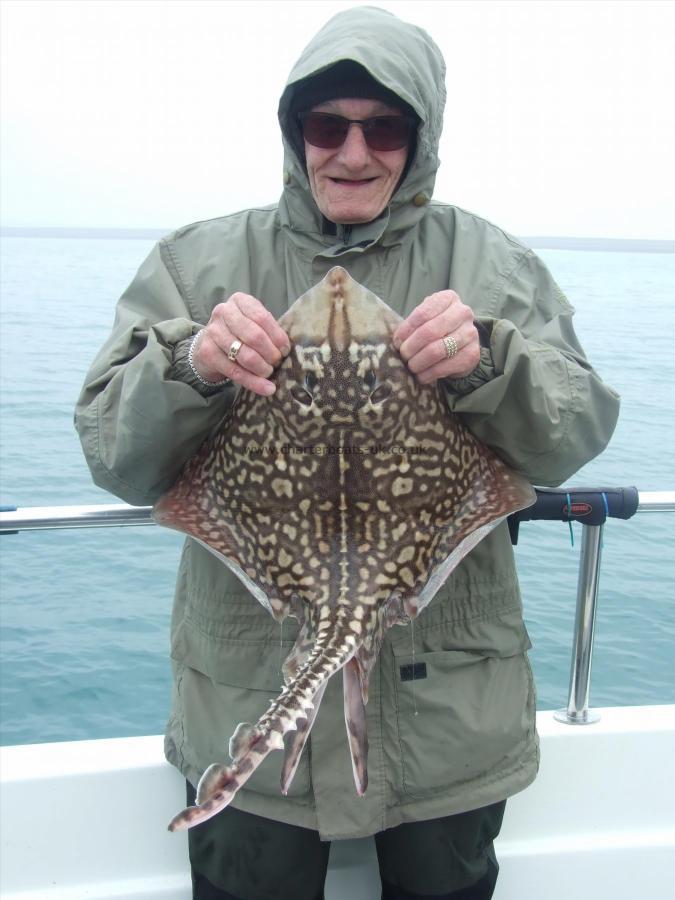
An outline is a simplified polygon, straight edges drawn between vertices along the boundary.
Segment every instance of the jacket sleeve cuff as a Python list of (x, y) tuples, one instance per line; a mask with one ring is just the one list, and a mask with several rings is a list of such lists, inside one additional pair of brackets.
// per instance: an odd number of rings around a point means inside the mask
[(474, 323), (478, 331), (480, 343), (480, 360), (475, 369), (468, 375), (461, 378), (445, 378), (443, 383), (447, 392), (456, 396), (465, 396), (493, 379), (497, 375), (490, 345), (492, 329), (494, 319), (476, 319)]
[(232, 383), (227, 378), (223, 384), (208, 385), (198, 379), (189, 362), (189, 352), (192, 341), (202, 326), (195, 326), (192, 335), (174, 344), (170, 373), (172, 380), (186, 383), (204, 397), (210, 397), (222, 392)]

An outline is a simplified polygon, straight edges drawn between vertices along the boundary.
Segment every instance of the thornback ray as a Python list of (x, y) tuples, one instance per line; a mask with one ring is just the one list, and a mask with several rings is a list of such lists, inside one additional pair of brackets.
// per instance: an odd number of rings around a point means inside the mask
[(287, 790), (310, 732), (327, 679), (343, 668), (346, 728), (358, 794), (367, 788), (367, 741), (365, 711), (370, 676), (387, 629), (407, 623), (422, 612), (463, 557), (508, 515), (533, 503), (532, 486), (476, 439), (448, 409), (441, 385), (422, 386), (406, 367), (390, 340), (402, 319), (383, 301), (351, 278), (345, 269), (336, 266), (278, 320), (291, 339), (291, 351), (273, 376), (277, 392), (268, 398), (242, 390), (217, 431), (187, 464), (174, 486), (154, 505), (154, 520), (196, 538), (228, 565), (278, 622), (293, 615), (302, 627), (284, 668), (285, 685), (256, 724), (241, 723), (230, 742), (231, 762), (211, 765), (199, 782), (197, 804), (176, 815), (169, 829), (190, 828), (223, 810), (272, 749), (285, 749), (281, 789)]

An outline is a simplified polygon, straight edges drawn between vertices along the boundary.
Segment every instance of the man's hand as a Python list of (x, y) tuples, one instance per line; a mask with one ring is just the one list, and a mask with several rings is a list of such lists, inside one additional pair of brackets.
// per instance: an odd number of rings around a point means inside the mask
[[(435, 293), (424, 299), (403, 322), (393, 335), (393, 342), (410, 370), (422, 384), (430, 384), (441, 378), (460, 378), (469, 375), (478, 365), (480, 358), (480, 348), (478, 331), (474, 325), (473, 311), (463, 303), (457, 293), (450, 290)], [(452, 339), (444, 343), (444, 338)]]
[[(275, 385), (268, 380), (274, 369), (290, 351), (290, 340), (271, 314), (260, 301), (249, 295), (236, 292), (225, 302), (217, 305), (213, 310), (209, 321), (196, 339), (192, 355), (192, 361), (197, 371), (206, 381), (215, 382), (227, 378), (260, 395), (269, 396), (275, 392)], [(236, 340), (242, 343), (238, 350), (233, 345)]]

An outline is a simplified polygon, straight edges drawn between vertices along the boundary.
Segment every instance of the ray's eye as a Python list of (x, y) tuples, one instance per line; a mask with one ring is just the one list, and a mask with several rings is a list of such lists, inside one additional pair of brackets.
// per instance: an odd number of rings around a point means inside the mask
[(312, 371), (306, 372), (303, 385), (297, 385), (291, 389), (291, 394), (294, 399), (303, 405), (307, 406), (311, 406), (313, 402), (313, 393), (318, 383), (316, 376)]
[(364, 382), (366, 387), (370, 394), (369, 399), (372, 404), (376, 404), (381, 402), (387, 398), (391, 393), (391, 386), (385, 382), (378, 382), (376, 374), (373, 369), (369, 369), (364, 376)]
[(318, 383), (318, 380), (314, 372), (308, 370), (305, 375), (305, 388), (309, 393), (313, 393)]
[(374, 404), (379, 403), (386, 399), (391, 393), (391, 386), (386, 383), (380, 383), (372, 392), (370, 396), (371, 403)]
[(313, 396), (301, 386), (294, 386), (290, 392), (292, 397), (302, 405), (309, 406), (313, 403)]

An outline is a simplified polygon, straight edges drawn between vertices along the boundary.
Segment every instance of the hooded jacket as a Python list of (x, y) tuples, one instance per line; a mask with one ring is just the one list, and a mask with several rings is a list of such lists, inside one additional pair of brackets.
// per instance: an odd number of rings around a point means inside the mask
[[(293, 69), (278, 107), (285, 148), (284, 189), (279, 204), (190, 225), (160, 240), (119, 302), (113, 332), (89, 371), (76, 411), (76, 423), (95, 482), (130, 503), (151, 504), (167, 489), (234, 400), (235, 386), (207, 390), (192, 377), (186, 358), (190, 339), (209, 318), (214, 306), (239, 290), (256, 296), (277, 316), (337, 263), (405, 316), (430, 293), (451, 288), (472, 308), (486, 338), (478, 368), (467, 378), (443, 383), (449, 406), (477, 436), (536, 485), (557, 485), (604, 448), (617, 421), (618, 399), (589, 366), (572, 328), (572, 309), (540, 260), (526, 247), (481, 217), (432, 199), (445, 98), (443, 58), (428, 34), (382, 10), (365, 7), (339, 13), (315, 36)], [(362, 799), (355, 792), (344, 725), (341, 677), (331, 679), (288, 796), (280, 794), (281, 755), (272, 753), (232, 802), (248, 812), (319, 830), (323, 838), (361, 837), (404, 822), (449, 815), (498, 801), (528, 786), (538, 767), (534, 688), (527, 656), (528, 646), (508, 529), (502, 525), (481, 542), (458, 567), (412, 628), (390, 629), (372, 677), (367, 711), (369, 788)], [(292, 619), (279, 627), (224, 565), (199, 544), (187, 538), (180, 563), (171, 630), (174, 691), (165, 744), (167, 758), (195, 785), (208, 763), (227, 760), (228, 740), (240, 721), (255, 721), (281, 686), (280, 661), (292, 648), (298, 629)], [(374, 222), (346, 227), (326, 222), (314, 203), (294, 130), (293, 97), (301, 82), (342, 60), (353, 60), (414, 109), (420, 120), (414, 159), (386, 211)], [(409, 682), (406, 674), (413, 659), (424, 676)]]

